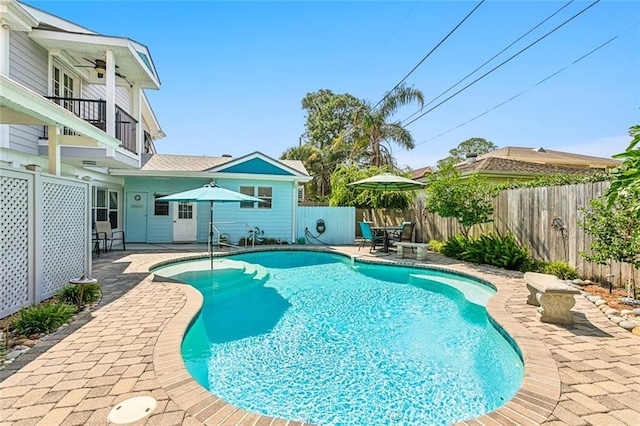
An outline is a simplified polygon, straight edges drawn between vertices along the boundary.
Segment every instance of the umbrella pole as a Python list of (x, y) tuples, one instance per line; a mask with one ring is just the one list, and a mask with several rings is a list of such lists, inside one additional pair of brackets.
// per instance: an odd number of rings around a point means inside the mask
[(211, 199), (210, 204), (210, 214), (209, 235), (209, 248), (210, 266), (212, 270), (213, 268), (213, 257), (212, 253), (213, 247), (213, 202)]

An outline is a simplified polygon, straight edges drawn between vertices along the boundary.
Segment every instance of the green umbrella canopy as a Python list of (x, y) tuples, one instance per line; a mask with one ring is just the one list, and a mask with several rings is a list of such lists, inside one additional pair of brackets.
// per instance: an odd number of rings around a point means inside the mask
[(419, 182), (400, 176), (387, 173), (384, 173), (354, 182), (348, 184), (348, 186), (353, 186), (358, 189), (381, 191), (402, 191), (415, 190), (423, 188), (428, 184)]

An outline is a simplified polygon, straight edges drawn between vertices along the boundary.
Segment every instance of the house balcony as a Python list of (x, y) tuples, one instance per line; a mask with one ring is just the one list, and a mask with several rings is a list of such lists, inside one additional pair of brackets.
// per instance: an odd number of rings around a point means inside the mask
[[(106, 101), (102, 100), (97, 100), (57, 97), (51, 97), (47, 96), (46, 98), (75, 114), (83, 120), (106, 132), (107, 126)], [(120, 147), (134, 154), (138, 155), (136, 136), (138, 122), (122, 108), (117, 105), (115, 107), (115, 138), (120, 141)], [(72, 136), (78, 134), (65, 126), (62, 130), (62, 134)], [(48, 138), (46, 125), (44, 131), (44, 139)]]

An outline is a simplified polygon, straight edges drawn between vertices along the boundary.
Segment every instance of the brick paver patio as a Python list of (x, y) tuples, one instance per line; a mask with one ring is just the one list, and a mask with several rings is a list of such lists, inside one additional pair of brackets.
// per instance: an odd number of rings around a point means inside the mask
[[(227, 404), (207, 392), (186, 372), (179, 353), (181, 337), (202, 302), (199, 293), (187, 285), (165, 282), (148, 273), (149, 267), (161, 261), (195, 255), (186, 251), (178, 252), (131, 251), (109, 253), (94, 261), (94, 275), (103, 286), (104, 295), (98, 309), (82, 316), (70, 326), (54, 334), (0, 372), (0, 425), (106, 425), (108, 413), (115, 404), (134, 396), (151, 395), (159, 404), (150, 417), (140, 421), (135, 425), (195, 425), (199, 424), (292, 425), (296, 423), (249, 413)], [(535, 307), (526, 305), (527, 292), (521, 274), (484, 266), (460, 263), (431, 253), (425, 263), (403, 258), (404, 263), (422, 263), (468, 273), (492, 282), (499, 290), (486, 307), (491, 315), (517, 341), (525, 360), (525, 379), (518, 394), (501, 408), (481, 418), (467, 421), (471, 425), (535, 425), (640, 425), (640, 338), (610, 322), (592, 303), (579, 295), (574, 310), (575, 326), (562, 326), (540, 323), (535, 316)], [(377, 257), (352, 247), (333, 247), (338, 252), (362, 255), (366, 260), (399, 261), (395, 256)]]

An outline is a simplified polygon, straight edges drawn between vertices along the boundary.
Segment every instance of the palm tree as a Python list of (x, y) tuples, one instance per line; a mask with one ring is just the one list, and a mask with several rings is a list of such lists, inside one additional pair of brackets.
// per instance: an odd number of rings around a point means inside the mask
[(386, 93), (378, 108), (367, 101), (363, 101), (361, 106), (354, 115), (353, 128), (346, 136), (354, 142), (354, 156), (361, 154), (363, 150), (368, 153), (369, 165), (380, 167), (386, 164), (394, 166), (394, 159), (388, 146), (384, 146), (383, 142), (393, 142), (405, 149), (412, 149), (416, 146), (413, 137), (409, 131), (403, 127), (400, 121), (389, 121), (401, 107), (417, 101), (421, 108), (424, 104), (424, 97), (420, 90), (408, 87), (403, 84), (391, 92)]

